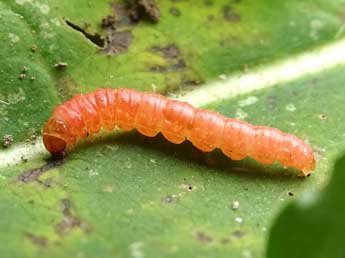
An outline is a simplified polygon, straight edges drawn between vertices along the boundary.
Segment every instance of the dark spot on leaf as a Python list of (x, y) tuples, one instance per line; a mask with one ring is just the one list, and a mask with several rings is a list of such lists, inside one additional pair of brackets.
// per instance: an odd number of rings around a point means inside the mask
[(180, 51), (178, 47), (174, 44), (170, 44), (164, 47), (156, 46), (155, 46), (150, 49), (154, 52), (158, 52), (164, 56), (164, 57), (169, 59), (176, 58), (180, 56)]
[(197, 240), (198, 240), (204, 244), (208, 244), (213, 241), (212, 237), (208, 235), (203, 232), (199, 231), (197, 231), (195, 235), (196, 235)]
[(34, 44), (34, 45), (31, 46), (31, 50), (32, 52), (36, 52), (38, 50), (38, 46)]
[(43, 186), (47, 187), (48, 188), (52, 187), (54, 184), (54, 182), (52, 178), (48, 178), (46, 179), (41, 182)]
[(180, 185), (179, 188), (187, 191), (191, 191), (195, 188), (190, 184), (188, 184), (184, 183)]
[(197, 86), (203, 83), (201, 80), (197, 79), (183, 78), (182, 85), (187, 86)]
[(168, 195), (164, 197), (163, 196), (162, 201), (163, 203), (168, 204), (177, 203), (179, 201), (179, 197), (175, 195)]
[(65, 62), (59, 62), (55, 64), (54, 63), (54, 67), (57, 69), (61, 70), (67, 68), (68, 64)]
[(104, 39), (98, 33), (92, 34), (88, 32), (84, 29), (75, 24), (70, 21), (66, 19), (64, 20), (67, 25), (73, 29), (80, 32), (81, 33), (88, 39), (97, 46), (103, 48), (104, 46)]
[(38, 179), (41, 175), (49, 170), (60, 166), (63, 164), (63, 160), (61, 159), (57, 160), (53, 160), (48, 162), (42, 166), (40, 167), (29, 170), (23, 172), (18, 176), (18, 180), (24, 183), (29, 183), (34, 181), (38, 181)]
[(204, 4), (207, 6), (212, 6), (213, 5), (213, 1), (211, 0), (204, 0)]
[(37, 138), (38, 137), (34, 134), (30, 136), (30, 141), (32, 145), (33, 143), (33, 146), (36, 142)]
[(63, 220), (55, 226), (55, 230), (59, 235), (63, 235), (75, 228), (79, 228), (83, 230), (84, 232), (89, 233), (90, 229), (88, 225), (79, 218), (72, 213), (72, 208), (71, 201), (68, 199), (63, 199), (61, 200), (62, 212), (64, 216)]
[(268, 108), (271, 111), (275, 111), (277, 108), (277, 100), (276, 96), (268, 96), (266, 100)]
[(180, 57), (181, 53), (178, 47), (174, 44), (170, 44), (168, 45), (163, 47), (159, 46), (155, 46), (151, 48), (151, 52), (156, 52), (163, 56), (166, 60), (167, 64), (166, 66), (158, 65), (151, 66), (150, 69), (151, 71), (162, 72), (171, 72), (185, 69), (187, 67), (186, 63), (184, 59)]
[(230, 22), (236, 22), (240, 21), (240, 15), (234, 12), (231, 6), (226, 5), (226, 6), (223, 7), (223, 13), (225, 20), (229, 21)]
[(318, 116), (320, 120), (326, 120), (327, 118), (327, 116), (326, 115), (322, 113), (323, 114), (319, 114), (319, 116)]
[(230, 243), (232, 241), (228, 238), (224, 238), (220, 240), (220, 243), (225, 245), (226, 244)]
[(27, 66), (23, 66), (22, 72), (25, 73), (29, 71), (29, 68)]
[(150, 69), (150, 71), (155, 72), (165, 72), (167, 71), (167, 67), (159, 65), (154, 65), (156, 66), (151, 66)]
[(131, 31), (124, 31), (122, 32), (117, 32), (107, 36), (106, 39), (106, 44), (105, 48), (101, 50), (101, 53), (108, 54), (114, 54), (114, 55), (123, 53), (127, 52), (129, 46), (132, 42), (133, 38)]
[(48, 243), (48, 239), (46, 237), (40, 236), (35, 235), (31, 233), (25, 233), (25, 235), (31, 242), (31, 243), (40, 247), (46, 247)]
[(288, 195), (292, 197), (293, 195), (294, 197), (294, 193), (290, 191), (289, 190)]
[(184, 60), (183, 59), (179, 59), (178, 61), (177, 59), (177, 62), (169, 67), (170, 69), (168, 70), (178, 70), (185, 69), (187, 65), (186, 64)]
[(102, 48), (100, 53), (107, 54), (115, 55), (127, 52), (129, 47), (133, 40), (133, 36), (131, 30), (137, 23), (143, 19), (146, 19), (154, 22), (158, 22), (160, 15), (160, 11), (154, 0), (133, 0), (126, 3), (116, 3), (112, 4), (112, 14), (107, 15), (106, 17), (102, 19), (100, 25), (104, 32), (104, 37), (99, 37), (100, 41), (96, 44)]
[(25, 73), (21, 73), (18, 78), (21, 80), (24, 80), (25, 79), (27, 75)]
[(136, 15), (136, 20), (139, 20), (143, 18), (146, 18), (154, 22), (158, 22), (160, 17), (160, 10), (157, 4), (156, 4), (155, 0), (135, 0), (133, 6), (133, 13), (137, 14)]
[(184, 70), (187, 66), (184, 60), (182, 59), (180, 59), (167, 66), (155, 65), (150, 67), (150, 71), (157, 72), (171, 72), (180, 70)]
[(11, 135), (4, 135), (3, 138), (3, 142), (2, 144), (4, 148), (7, 148), (11, 146), (13, 142), (13, 136)]
[(242, 238), (246, 233), (244, 231), (236, 230), (233, 232), (232, 231), (232, 236), (233, 236), (237, 238)]
[(107, 15), (106, 17), (102, 19), (101, 24), (101, 28), (106, 29), (115, 29), (116, 19), (114, 15)]
[(171, 7), (169, 10), (170, 14), (172, 14), (172, 15), (177, 17), (181, 16), (181, 12), (178, 8), (174, 7)]
[[(102, 23), (100, 23), (104, 25), (108, 24), (108, 26), (103, 26), (103, 29), (110, 30), (114, 30), (118, 29), (127, 28), (135, 25), (137, 22), (133, 20), (131, 16), (133, 11), (133, 9), (130, 4), (120, 3), (115, 3), (113, 4), (112, 5), (112, 14), (108, 15), (104, 18), (102, 19)], [(114, 17), (114, 19), (111, 18)]]

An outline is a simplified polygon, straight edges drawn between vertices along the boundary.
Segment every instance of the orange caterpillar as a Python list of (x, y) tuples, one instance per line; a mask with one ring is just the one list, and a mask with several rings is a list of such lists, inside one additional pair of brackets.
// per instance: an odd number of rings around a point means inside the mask
[(293, 167), (301, 171), (304, 176), (309, 175), (315, 166), (315, 161), (313, 151), (305, 142), (293, 135), (284, 133), (275, 128), (260, 126), (255, 126), (243, 121), (224, 117), (218, 113), (195, 108), (187, 103), (168, 99), (158, 94), (141, 92), (131, 89), (99, 89), (92, 93), (78, 95), (55, 108), (52, 115), (43, 128), (43, 141), (46, 148), (53, 155), (63, 154), (67, 149), (75, 144), (77, 140), (99, 132), (101, 128), (111, 131), (117, 126), (126, 131), (136, 129), (145, 136), (154, 137), (160, 132), (172, 143), (179, 144), (187, 140), (191, 141), (194, 146), (205, 152), (209, 152), (219, 147), (224, 154), (234, 160), (240, 160), (248, 156), (264, 164), (271, 164), (276, 161), (287, 167)]

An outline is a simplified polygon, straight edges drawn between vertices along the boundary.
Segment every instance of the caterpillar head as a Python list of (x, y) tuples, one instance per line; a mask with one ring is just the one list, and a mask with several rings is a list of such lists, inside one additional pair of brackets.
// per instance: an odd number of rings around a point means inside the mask
[(69, 144), (73, 144), (75, 141), (75, 137), (71, 136), (71, 134), (67, 125), (63, 120), (57, 119), (53, 117), (53, 118), (49, 119), (47, 123), (44, 125), (43, 132), (43, 141), (44, 145), (49, 152), (54, 156), (63, 156)]

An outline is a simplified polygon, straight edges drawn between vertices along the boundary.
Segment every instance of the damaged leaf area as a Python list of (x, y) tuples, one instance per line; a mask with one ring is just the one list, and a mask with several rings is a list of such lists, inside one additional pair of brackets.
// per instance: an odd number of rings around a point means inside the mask
[[(79, 146), (63, 160), (51, 160), (43, 150), (36, 155), (20, 156), (15, 159), (19, 162), (0, 166), (0, 258), (49, 258), (180, 257), (265, 257), (267, 242), (269, 238), (272, 257), (285, 251), (283, 246), (290, 246), (284, 237), (285, 227), (297, 221), (280, 223), (269, 237), (275, 219), (286, 205), (302, 197), (305, 190), (320, 191), (329, 182), (333, 160), (344, 148), (345, 116), (341, 110), (345, 98), (343, 65), (333, 68), (298, 78), (293, 81), (279, 83), (273, 87), (250, 92), (230, 99), (226, 96), (207, 104), (206, 108), (256, 124), (277, 127), (286, 132), (295, 134), (309, 143), (316, 154), (318, 168), (310, 177), (302, 179), (297, 177), (295, 172), (275, 164), (269, 167), (258, 164), (249, 158), (242, 161), (231, 161), (219, 151), (204, 154), (187, 142), (177, 145), (168, 142), (160, 135), (153, 138), (144, 137), (135, 131), (111, 136), (103, 135)], [(248, 74), (258, 65), (263, 67), (296, 54), (308, 52), (318, 46), (343, 38), (344, 1), (334, 0), (279, 1), (211, 0), (200, 1), (146, 0), (115, 1), (0, 0), (0, 34), (5, 36), (0, 42), (0, 129), (2, 144), (0, 158), (11, 159), (7, 153), (18, 148), (18, 143), (26, 142), (38, 149), (40, 130), (55, 106), (79, 92), (87, 92), (103, 86), (126, 87), (158, 92), (168, 95), (182, 95), (193, 89), (206, 90), (208, 81), (219, 80), (225, 83), (228, 76)], [(242, 87), (226, 83), (228, 87)], [(295, 218), (300, 219), (296, 209)]]

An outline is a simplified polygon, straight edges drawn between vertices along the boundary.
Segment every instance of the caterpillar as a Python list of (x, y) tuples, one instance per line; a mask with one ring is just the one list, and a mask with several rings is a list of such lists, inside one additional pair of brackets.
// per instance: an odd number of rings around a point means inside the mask
[(45, 148), (53, 155), (60, 155), (75, 145), (78, 140), (98, 133), (102, 127), (111, 132), (116, 126), (125, 131), (136, 129), (142, 134), (149, 137), (153, 137), (160, 133), (168, 140), (176, 145), (188, 140), (197, 148), (205, 152), (209, 152), (217, 148), (233, 160), (241, 160), (248, 156), (263, 164), (271, 164), (278, 160), (284, 167), (292, 167), (301, 171), (303, 176), (307, 176), (314, 170), (315, 162), (313, 151), (304, 141), (291, 134), (285, 133), (275, 128), (252, 125), (244, 121), (225, 117), (216, 112), (196, 108), (185, 102), (170, 100), (159, 94), (144, 92), (126, 88), (118, 89), (103, 88), (105, 89), (98, 89), (92, 93), (76, 95), (70, 100), (56, 107), (43, 129), (43, 140)]

